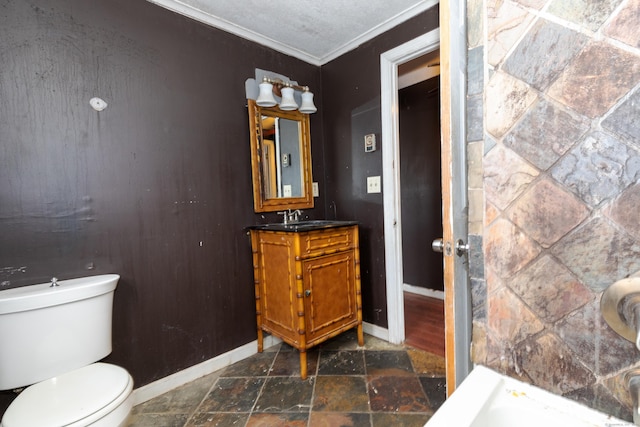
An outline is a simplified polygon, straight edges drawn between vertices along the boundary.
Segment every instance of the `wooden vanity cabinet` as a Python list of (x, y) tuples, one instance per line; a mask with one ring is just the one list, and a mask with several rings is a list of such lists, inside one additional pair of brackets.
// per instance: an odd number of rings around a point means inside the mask
[(300, 351), (300, 371), (302, 380), (307, 377), (307, 350), (316, 345), (352, 328), (357, 328), (359, 346), (364, 344), (362, 326), (360, 268), (357, 224), (308, 230), (291, 229), (286, 231), (265, 229), (250, 229), (253, 257), (258, 335), (258, 352), (263, 351), (263, 331), (280, 338)]

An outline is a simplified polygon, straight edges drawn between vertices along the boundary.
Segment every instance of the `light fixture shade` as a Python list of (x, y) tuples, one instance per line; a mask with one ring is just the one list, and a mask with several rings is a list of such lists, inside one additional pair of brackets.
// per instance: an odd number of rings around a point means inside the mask
[(263, 82), (259, 84), (259, 95), (256, 100), (256, 104), (261, 107), (271, 107), (276, 106), (277, 102), (273, 95), (273, 85), (268, 82)]
[(281, 90), (282, 98), (281, 102), (279, 106), (281, 110), (290, 111), (298, 109), (298, 106), (294, 98), (294, 89), (290, 87), (283, 87)]
[(313, 93), (308, 91), (304, 91), (301, 95), (302, 101), (299, 110), (302, 113), (307, 114), (316, 113), (317, 109), (313, 102)]

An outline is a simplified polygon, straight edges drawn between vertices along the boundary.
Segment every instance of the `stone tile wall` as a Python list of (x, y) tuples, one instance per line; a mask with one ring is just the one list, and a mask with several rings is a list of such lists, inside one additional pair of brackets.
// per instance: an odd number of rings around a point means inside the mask
[(470, 267), (473, 304), (473, 360), (616, 416), (631, 420), (631, 399), (624, 389), (622, 375), (633, 366), (640, 365), (640, 352), (629, 342), (616, 335), (602, 319), (599, 308), (601, 294), (612, 282), (640, 271), (640, 30), (640, 0), (467, 0), (468, 38), (467, 138), (469, 182)]

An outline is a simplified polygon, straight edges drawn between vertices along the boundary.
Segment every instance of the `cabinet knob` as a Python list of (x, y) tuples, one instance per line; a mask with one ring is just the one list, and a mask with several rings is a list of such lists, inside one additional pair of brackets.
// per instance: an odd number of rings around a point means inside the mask
[(305, 292), (304, 293), (306, 297), (309, 297), (311, 294), (311, 290), (305, 290)]

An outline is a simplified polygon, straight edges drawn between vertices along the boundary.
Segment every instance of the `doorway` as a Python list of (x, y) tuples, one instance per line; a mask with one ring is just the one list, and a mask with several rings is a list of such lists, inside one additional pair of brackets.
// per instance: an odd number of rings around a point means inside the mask
[(438, 50), (440, 46), (440, 33), (438, 28), (381, 55), (381, 86), (383, 173), (383, 191), (386, 268), (387, 302), (389, 341), (395, 344), (405, 342), (404, 283), (402, 239), (402, 214), (400, 169), (395, 166), (400, 163), (399, 108), (398, 110), (399, 98), (398, 66)]
[(398, 66), (398, 98), (400, 186), (403, 285), (405, 322), (405, 344), (439, 356), (445, 357), (443, 257), (441, 253), (432, 251), (431, 242), (442, 235), (441, 155), (439, 49)]
[(444, 299), (444, 287), (442, 273), (442, 254), (431, 251), (431, 241), (442, 236), (441, 147), (440, 108), (440, 63), (439, 48), (433, 51), (398, 66), (398, 102), (400, 185), (404, 290), (430, 297)]

